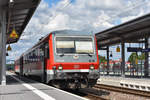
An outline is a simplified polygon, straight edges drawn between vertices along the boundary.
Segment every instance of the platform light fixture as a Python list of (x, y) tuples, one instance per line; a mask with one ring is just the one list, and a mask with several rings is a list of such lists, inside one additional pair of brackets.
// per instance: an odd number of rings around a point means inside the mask
[(9, 37), (12, 38), (18, 38), (18, 35), (15, 29), (16, 28), (14, 28), (11, 33)]
[(9, 0), (9, 7), (12, 8), (13, 8), (14, 4), (14, 0)]
[(7, 51), (11, 51), (12, 49), (10, 45), (10, 43), (7, 48)]

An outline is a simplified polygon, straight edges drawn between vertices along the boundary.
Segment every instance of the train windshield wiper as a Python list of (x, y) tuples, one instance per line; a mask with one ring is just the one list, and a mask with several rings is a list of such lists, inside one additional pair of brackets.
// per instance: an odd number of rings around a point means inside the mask
[(87, 55), (91, 57), (93, 56), (89, 53), (84, 52), (80, 52), (77, 54), (89, 54)]
[(60, 57), (63, 57), (64, 55), (64, 53), (60, 54)]

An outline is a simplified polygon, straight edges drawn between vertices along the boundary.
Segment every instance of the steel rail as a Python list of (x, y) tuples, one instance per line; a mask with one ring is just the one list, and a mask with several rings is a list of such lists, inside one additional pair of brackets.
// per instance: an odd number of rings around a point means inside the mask
[(141, 96), (145, 97), (149, 97), (150, 99), (150, 92), (146, 91), (139, 90), (122, 87), (117, 86), (119, 87), (115, 86), (114, 86), (99, 84), (99, 85), (95, 85), (94, 88), (101, 89), (103, 89), (111, 91), (124, 93), (129, 94)]

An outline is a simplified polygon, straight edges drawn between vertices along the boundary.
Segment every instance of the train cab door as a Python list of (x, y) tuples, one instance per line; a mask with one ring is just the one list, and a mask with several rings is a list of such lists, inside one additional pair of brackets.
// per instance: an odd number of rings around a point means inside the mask
[(20, 60), (20, 75), (23, 75), (23, 57), (21, 57)]
[(44, 54), (44, 60), (43, 58), (44, 62), (43, 60), (44, 63), (43, 66), (44, 64), (43, 69), (43, 80), (41, 80), (45, 83), (47, 80), (47, 69), (49, 56), (49, 47), (48, 42), (46, 42), (43, 47), (45, 48), (43, 48)]

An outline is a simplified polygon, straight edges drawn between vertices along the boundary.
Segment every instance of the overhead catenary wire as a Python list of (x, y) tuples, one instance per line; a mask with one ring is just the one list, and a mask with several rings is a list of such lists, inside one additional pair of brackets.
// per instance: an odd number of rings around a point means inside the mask
[[(43, 30), (46, 25), (48, 25), (49, 21), (49, 20), (51, 17), (50, 16), (52, 15), (49, 15), (48, 21), (46, 21), (46, 22), (43, 26), (42, 24), (41, 30), (42, 31), (38, 33), (41, 34), (42, 34)], [(61, 8), (59, 9), (62, 10), (70, 5), (73, 0), (69, 0), (69, 2)], [(55, 19), (58, 15), (57, 13), (51, 20)]]
[[(42, 35), (44, 27), (48, 24), (51, 17), (51, 13), (50, 15), (47, 15), (50, 17), (46, 20), (49, 20), (45, 22), (39, 30), (41, 30), (37, 33), (41, 35)], [(70, 5), (73, 1), (74, 0), (68, 0), (70, 1), (61, 8), (59, 9), (62, 10)], [(57, 13), (51, 20), (55, 19), (58, 15)], [(35, 32), (30, 32), (33, 33)], [(21, 40), (23, 40), (22, 38)], [(26, 40), (28, 40), (27, 38)]]
[(134, 3), (132, 3), (132, 5), (122, 8), (126, 10), (122, 10), (121, 12), (111, 15), (110, 16), (111, 19), (103, 19), (103, 22), (99, 22), (102, 24), (107, 21), (107, 22), (111, 21), (110, 22), (112, 21), (119, 16), (121, 16), (121, 14), (128, 13), (130, 13), (128, 12), (138, 7), (145, 5), (147, 2), (148, 4), (148, 1), (144, 1), (142, 0), (143, 1), (142, 3), (140, 2), (141, 0), (139, 1), (138, 1)]
[[(100, 23), (104, 23), (106, 21), (112, 21), (117, 17), (126, 12), (128, 12), (134, 9), (147, 3), (149, 1), (144, 1), (142, 0), (143, 2), (142, 3), (138, 1), (134, 3), (131, 3), (133, 4), (125, 7), (123, 8), (126, 9), (118, 13), (111, 16), (111, 19), (103, 19), (103, 22)], [(43, 35), (42, 32), (43, 34), (43, 30), (46, 25), (49, 24), (49, 21), (51, 17), (51, 13), (50, 15), (47, 16), (49, 16), (48, 21), (45, 22), (41, 27), (39, 32), (38, 33), (39, 35)], [(69, 0), (69, 2), (61, 8), (60, 9), (62, 10), (68, 6), (70, 5), (73, 0)], [(51, 20), (55, 19), (58, 15), (57, 13)], [(33, 33), (35, 32), (30, 32)], [(140, 0), (140, 1), (141, 1), (141, 0)]]

